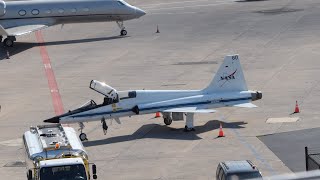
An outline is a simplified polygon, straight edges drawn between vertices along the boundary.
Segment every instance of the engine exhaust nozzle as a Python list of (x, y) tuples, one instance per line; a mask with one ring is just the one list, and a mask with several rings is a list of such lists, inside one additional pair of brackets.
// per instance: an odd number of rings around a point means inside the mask
[(252, 99), (252, 101), (256, 101), (257, 100), (262, 99), (262, 92), (261, 91), (257, 91), (253, 93), (251, 93)]

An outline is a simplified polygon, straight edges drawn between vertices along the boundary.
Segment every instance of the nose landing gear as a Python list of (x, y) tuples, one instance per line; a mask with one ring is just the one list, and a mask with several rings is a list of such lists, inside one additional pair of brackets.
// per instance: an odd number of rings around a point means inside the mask
[(126, 31), (124, 26), (123, 21), (116, 21), (116, 22), (121, 30), (120, 33), (121, 36), (126, 36), (127, 35), (127, 31)]
[(80, 133), (79, 137), (81, 141), (89, 140), (87, 138), (87, 135), (86, 134), (82, 132), (85, 126), (84, 125), (82, 122), (79, 122), (79, 127), (80, 125), (79, 131), (80, 129)]

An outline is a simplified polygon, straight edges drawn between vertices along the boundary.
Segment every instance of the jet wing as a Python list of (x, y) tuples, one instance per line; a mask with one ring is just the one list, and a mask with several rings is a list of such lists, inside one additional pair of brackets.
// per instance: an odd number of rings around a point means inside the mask
[(215, 110), (210, 109), (206, 109), (199, 107), (196, 106), (192, 107), (183, 107), (177, 108), (167, 109), (162, 112), (175, 112), (190, 113), (213, 113), (217, 111)]
[(2, 35), (13, 36), (17, 36), (30, 33), (35, 31), (43, 29), (49, 27), (49, 25), (43, 24), (35, 24), (31, 25), (24, 25), (10, 28), (4, 29), (1, 25), (0, 28), (0, 34)]
[(246, 103), (243, 103), (232, 105), (236, 107), (250, 108), (256, 108), (257, 106), (249, 102), (244, 102)]

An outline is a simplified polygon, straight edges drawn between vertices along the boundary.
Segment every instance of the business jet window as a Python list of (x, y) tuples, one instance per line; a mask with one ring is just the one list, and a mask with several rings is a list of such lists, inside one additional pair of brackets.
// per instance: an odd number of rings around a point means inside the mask
[(64, 13), (64, 9), (59, 9), (58, 12), (60, 13)]
[(26, 11), (25, 10), (21, 10), (18, 12), (20, 16), (25, 16), (26, 15)]
[(74, 8), (72, 9), (71, 10), (72, 13), (76, 13), (78, 11)]
[(30, 12), (34, 15), (38, 15), (39, 14), (39, 10), (35, 9)]
[(121, 1), (117, 1), (119, 5), (126, 5)]
[(45, 13), (50, 14), (52, 11), (50, 9), (45, 11), (47, 12)]
[(89, 10), (89, 8), (83, 8), (83, 11), (88, 12)]

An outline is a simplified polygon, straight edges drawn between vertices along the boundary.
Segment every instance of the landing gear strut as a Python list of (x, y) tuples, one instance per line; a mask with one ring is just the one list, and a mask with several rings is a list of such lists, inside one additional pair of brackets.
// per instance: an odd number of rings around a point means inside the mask
[(193, 123), (194, 119), (194, 113), (186, 113), (186, 123), (184, 131), (186, 132), (195, 131)]
[(102, 128), (105, 136), (107, 133), (108, 127), (106, 123), (104, 116), (101, 120), (102, 126)]
[(117, 23), (120, 29), (121, 29), (120, 34), (122, 36), (123, 36), (127, 35), (127, 31), (126, 31), (124, 26), (123, 21), (117, 21)]
[(89, 140), (87, 138), (87, 135), (81, 131), (85, 128), (83, 127), (85, 127), (83, 123), (81, 122), (79, 123), (80, 129), (79, 127), (80, 133), (79, 137), (81, 141)]

